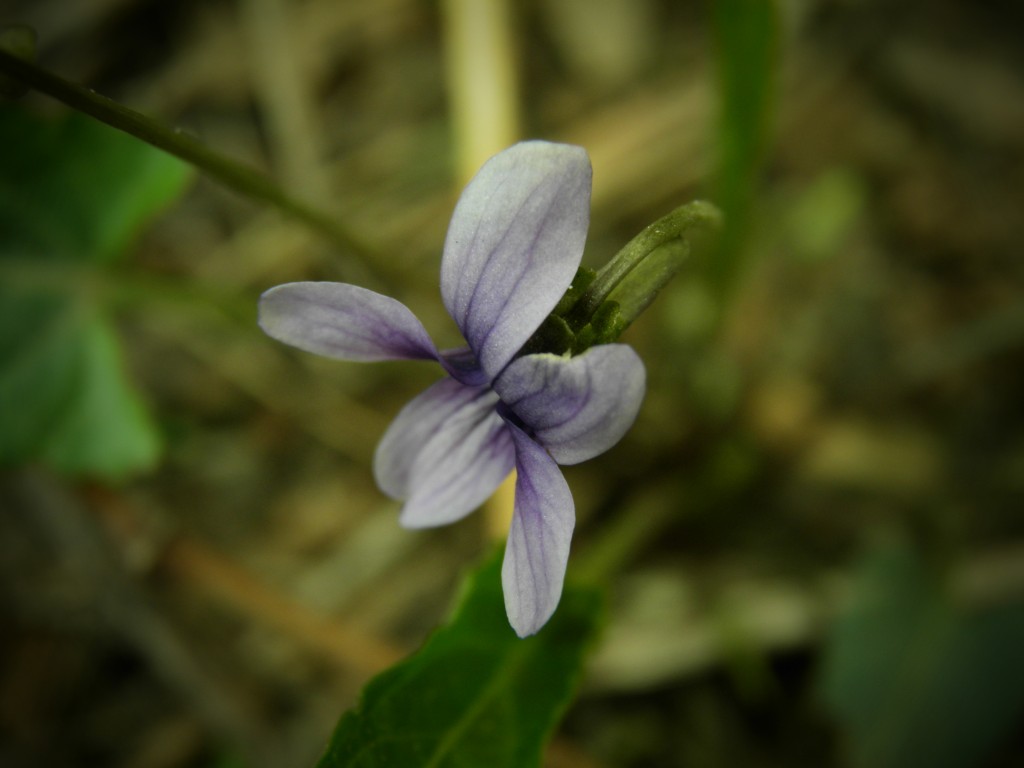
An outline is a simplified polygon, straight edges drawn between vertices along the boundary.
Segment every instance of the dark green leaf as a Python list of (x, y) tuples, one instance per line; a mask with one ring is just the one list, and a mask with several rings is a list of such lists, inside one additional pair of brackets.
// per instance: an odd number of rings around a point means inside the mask
[(520, 640), (509, 627), (504, 608), (500, 581), (501, 555), (491, 558), (469, 578), (460, 606), (451, 622), (436, 632), (419, 652), (370, 681), (357, 708), (342, 717), (318, 768), (397, 766), (423, 768), (526, 768), (539, 765), (542, 748), (568, 702), (580, 672), (582, 658), (596, 630), (601, 601), (595, 592), (568, 584), (554, 617), (536, 636)]
[(0, 399), (3, 405), (5, 426), (0, 435), (0, 462), (7, 464), (41, 459), (65, 471), (113, 477), (151, 465), (157, 454), (158, 438), (125, 376), (116, 339), (104, 313), (96, 286), (108, 265), (120, 256), (144, 223), (179, 194), (188, 178), (188, 168), (175, 159), (89, 119), (75, 115), (59, 120), (43, 120), (11, 106), (0, 108), (0, 240)]
[(826, 649), (822, 681), (824, 695), (846, 731), (852, 766), (880, 768), (914, 765), (945, 768), (974, 765), (1011, 732), (1024, 710), (1024, 603), (968, 610), (957, 606), (939, 581), (907, 549), (891, 547), (875, 552), (861, 567), (850, 603), (836, 625)]
[(715, 198), (725, 215), (725, 224), (715, 256), (709, 263), (710, 276), (714, 285), (722, 292), (728, 292), (737, 279), (742, 245), (745, 238), (756, 187), (756, 179), (766, 139), (775, 74), (777, 15), (774, 0), (713, 0), (713, 15), (720, 104), (717, 130), (718, 158)]

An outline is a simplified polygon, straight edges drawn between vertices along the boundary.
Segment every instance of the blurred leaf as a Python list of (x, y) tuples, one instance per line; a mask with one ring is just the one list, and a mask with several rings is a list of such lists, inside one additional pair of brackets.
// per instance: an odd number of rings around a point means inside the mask
[(43, 120), (10, 106), (0, 109), (0, 223), (0, 398), (5, 426), (0, 435), (0, 462), (7, 464), (40, 458), (67, 472), (115, 477), (153, 464), (158, 451), (158, 437), (124, 374), (119, 347), (96, 290), (98, 269), (118, 258), (144, 223), (180, 193), (189, 175), (187, 167), (169, 156), (84, 117), (73, 115), (61, 120)]
[(450, 623), (438, 630), (418, 652), (370, 681), (357, 708), (342, 717), (318, 768), (393, 766), (486, 768), (526, 768), (539, 765), (543, 745), (567, 705), (580, 672), (583, 655), (596, 631), (601, 602), (595, 592), (567, 584), (557, 611), (547, 625), (535, 636), (519, 640), (507, 623), (501, 589), (501, 557), (499, 552), (469, 577), (460, 605)]
[(776, 9), (773, 0), (713, 0), (712, 12), (718, 70), (719, 110), (717, 129), (718, 159), (715, 199), (725, 215), (725, 225), (717, 250), (709, 264), (711, 281), (720, 293), (728, 293), (738, 277), (741, 250), (749, 224), (750, 211), (756, 190), (756, 178), (766, 138), (774, 80), (777, 27)]
[(942, 585), (907, 549), (891, 546), (873, 553), (859, 569), (852, 599), (838, 621), (826, 647), (822, 683), (824, 695), (846, 731), (852, 766), (878, 768), (918, 765), (941, 768), (975, 765), (1018, 725), (1024, 704), (1024, 604), (1012, 604), (969, 611), (958, 609)]
[(87, 326), (80, 329), (80, 365), (75, 377), (77, 384), (74, 394), (64, 410), (62, 420), (51, 433), (42, 449), (42, 458), (59, 470), (74, 472), (86, 466), (92, 472), (106, 476), (117, 476), (127, 469), (148, 466), (155, 462), (159, 451), (159, 441), (140, 400), (122, 374), (121, 354), (114, 330), (100, 318), (96, 318)]
[(842, 169), (833, 169), (824, 172), (808, 184), (792, 202), (788, 216), (794, 242), (794, 255), (810, 262), (836, 255), (857, 219), (864, 211), (867, 195), (864, 182), (856, 173)]

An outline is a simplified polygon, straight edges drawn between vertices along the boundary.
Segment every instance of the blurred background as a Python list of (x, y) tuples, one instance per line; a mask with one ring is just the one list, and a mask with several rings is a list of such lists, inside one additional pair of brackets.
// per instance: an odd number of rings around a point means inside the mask
[[(375, 444), (398, 408), (439, 376), (435, 367), (411, 363), (343, 364), (304, 355), (262, 336), (254, 322), (259, 292), (287, 280), (346, 279), (387, 293), (410, 305), (442, 347), (459, 338), (438, 297), (439, 259), (448, 218), (462, 184), (486, 156), (525, 136), (582, 144), (592, 156), (595, 192), (585, 264), (598, 268), (646, 224), (697, 196), (720, 201), (730, 218), (722, 243), (697, 256), (625, 335), (647, 363), (649, 392), (635, 428), (607, 455), (566, 471), (579, 514), (570, 572), (603, 575), (609, 587), (607, 626), (592, 654), (581, 690), (545, 757), (549, 767), (940, 765), (1024, 765), (1024, 397), (1024, 6), (1014, 2), (827, 0), (672, 2), (668, 0), (524, 0), (481, 22), (469, 3), (404, 0), (5, 0), (0, 22), (29, 24), (38, 32), (38, 63), (253, 165), (345, 226), (354, 248), (197, 175), (174, 182), (121, 248), (123, 258), (85, 276), (68, 266), (60, 285), (99, 294), (146, 439), (114, 467), (84, 468), (59, 450), (7, 451), (0, 490), (0, 765), (139, 768), (301, 766), (313, 764), (338, 717), (370, 677), (417, 647), (448, 612), (462, 575), (491, 547), (484, 515), (435, 531), (406, 532), (370, 474)], [(58, 120), (65, 108), (32, 93), (0, 109)], [(4, 431), (37, 394), (0, 402)], [(19, 192), (7, 179), (0, 202), (12, 222)], [(83, 178), (86, 193), (104, 201), (103, 178)]]

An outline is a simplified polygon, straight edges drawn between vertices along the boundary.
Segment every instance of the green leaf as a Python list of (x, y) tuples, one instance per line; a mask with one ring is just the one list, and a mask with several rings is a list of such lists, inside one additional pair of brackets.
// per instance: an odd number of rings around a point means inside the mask
[(5, 425), (0, 434), (0, 464), (42, 460), (63, 471), (112, 478), (152, 465), (158, 453), (158, 436), (124, 373), (120, 350), (97, 289), (111, 263), (123, 255), (131, 240), (150, 218), (179, 195), (189, 177), (188, 168), (175, 159), (99, 123), (75, 114), (60, 120), (41, 119), (9, 105), (0, 109), (0, 242), (0, 399)]
[(774, 86), (778, 19), (774, 0), (713, 0), (712, 19), (715, 39), (720, 103), (717, 129), (718, 159), (715, 198), (725, 216), (725, 224), (715, 256), (708, 264), (711, 281), (719, 292), (727, 294), (739, 277), (741, 250), (747, 233), (756, 187), (756, 182), (767, 134)]
[(527, 768), (540, 765), (542, 748), (567, 705), (580, 673), (583, 655), (596, 632), (601, 601), (594, 591), (568, 584), (553, 618), (537, 635), (522, 640), (513, 633), (505, 614), (500, 580), (501, 560), (500, 552), (471, 575), (454, 618), (434, 634), (421, 650), (369, 682), (356, 709), (343, 716), (317, 768), (405, 766), (420, 768)]
[(872, 553), (859, 570), (852, 598), (835, 626), (825, 650), (822, 686), (824, 697), (846, 731), (852, 766), (876, 768), (921, 765), (931, 768), (952, 768), (975, 765), (1014, 730), (1024, 710), (1024, 603), (967, 610), (956, 604), (938, 579), (905, 548), (891, 546)]
[(117, 477), (129, 471), (148, 467), (156, 462), (160, 446), (157, 434), (141, 402), (124, 375), (120, 349), (113, 328), (102, 317), (96, 317), (80, 331), (79, 367), (74, 376), (77, 384), (74, 394), (63, 410), (63, 418), (49, 434), (46, 442), (41, 448), (41, 458), (57, 469), (69, 472), (88, 471), (102, 476)]

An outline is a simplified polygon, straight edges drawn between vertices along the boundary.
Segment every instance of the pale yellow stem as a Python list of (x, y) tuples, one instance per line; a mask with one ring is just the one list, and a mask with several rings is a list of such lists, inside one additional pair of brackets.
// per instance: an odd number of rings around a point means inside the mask
[[(508, 0), (444, 0), (443, 7), (446, 56), (446, 73), (454, 139), (456, 169), (460, 188), (470, 179), (487, 159), (516, 142), (520, 135), (518, 73), (518, 59), (513, 40), (512, 15)], [(501, 540), (507, 533), (513, 514), (515, 477), (514, 471), (484, 507), (487, 536)]]
[(483, 510), (487, 536), (491, 539), (498, 540), (504, 540), (509, 530), (514, 510), (514, 500), (516, 476), (514, 469), (492, 496), (485, 504)]
[(446, 73), (453, 127), (457, 169), (460, 185), (468, 181), (488, 158), (518, 141), (520, 133), (517, 57), (513, 41), (512, 16), (508, 0), (445, 0), (443, 4), (446, 57)]

